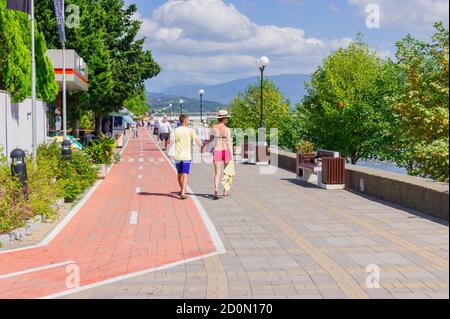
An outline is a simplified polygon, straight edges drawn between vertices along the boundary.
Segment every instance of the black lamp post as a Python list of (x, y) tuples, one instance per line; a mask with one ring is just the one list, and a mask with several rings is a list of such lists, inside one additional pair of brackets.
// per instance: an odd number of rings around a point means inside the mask
[(265, 55), (258, 60), (258, 66), (260, 70), (261, 74), (261, 92), (260, 111), (260, 128), (263, 128), (264, 124), (264, 118), (263, 114), (264, 108), (263, 110), (264, 102), (264, 91), (263, 93), (264, 87), (264, 71), (266, 67), (270, 62), (268, 58)]
[(203, 96), (205, 93), (206, 92), (202, 89), (198, 91), (200, 98), (200, 117), (201, 123), (203, 126)]
[(64, 140), (62, 143), (62, 155), (65, 159), (67, 161), (71, 161), (71, 153), (72, 155), (71, 146), (71, 142), (67, 140)]
[(24, 151), (20, 149), (15, 149), (10, 153), (10, 157), (12, 161), (11, 166), (11, 172), (14, 177), (17, 177), (22, 185), (25, 194), (27, 194), (28, 193), (27, 188), (27, 169), (25, 159), (26, 155)]

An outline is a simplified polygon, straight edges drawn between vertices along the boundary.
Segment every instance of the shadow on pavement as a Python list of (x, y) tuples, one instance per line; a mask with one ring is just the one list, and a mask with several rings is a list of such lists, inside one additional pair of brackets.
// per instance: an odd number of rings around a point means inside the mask
[(166, 193), (156, 193), (142, 192), (137, 195), (144, 196), (149, 196), (162, 197), (166, 197), (170, 198), (179, 199), (178, 193), (177, 192), (175, 196), (175, 193), (168, 194)]
[(345, 190), (355, 195), (359, 196), (368, 200), (374, 202), (387, 206), (394, 209), (400, 210), (412, 216), (406, 218), (413, 219), (426, 219), (433, 222), (449, 227), (449, 222), (443, 219), (438, 218), (430, 215), (426, 213), (422, 212), (406, 207), (379, 199), (366, 194), (361, 193), (350, 189)]
[(159, 149), (142, 149), (142, 151), (147, 152), (154, 153), (158, 153), (160, 152)]
[(306, 182), (302, 181), (292, 178), (283, 178), (280, 180), (284, 181), (288, 181), (288, 182), (304, 188), (315, 189), (322, 190), (322, 188), (321, 188), (316, 185)]
[[(448, 227), (450, 223), (445, 220), (437, 218), (425, 213), (418, 211), (402, 206), (395, 204), (373, 197), (372, 196), (347, 189), (344, 190), (353, 194), (364, 198), (368, 200), (374, 202), (384, 205), (391, 208), (400, 210), (410, 215), (410, 216), (406, 218), (413, 219), (419, 218), (420, 219), (425, 219)], [(305, 188), (310, 189), (314, 189), (326, 191), (317, 186), (313, 184), (289, 178), (283, 178), (282, 181), (287, 181), (295, 185)]]
[(192, 196), (201, 197), (207, 199), (211, 199), (211, 200), (213, 199), (213, 195), (209, 194), (202, 194), (190, 193), (187, 195)]

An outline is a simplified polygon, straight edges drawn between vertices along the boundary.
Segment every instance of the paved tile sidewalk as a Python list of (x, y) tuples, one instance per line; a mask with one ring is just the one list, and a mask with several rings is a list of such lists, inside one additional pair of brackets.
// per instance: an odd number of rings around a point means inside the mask
[[(191, 185), (218, 230), (226, 248), (226, 254), (186, 264), (170, 269), (137, 277), (69, 296), (71, 298), (306, 298), (449, 298), (449, 237), (448, 224), (405, 209), (345, 191), (326, 191), (295, 181), (293, 174), (282, 170), (273, 175), (260, 175), (257, 167), (248, 165), (238, 165), (231, 198), (213, 202), (209, 197), (212, 186), (212, 165), (196, 164), (193, 168)], [(366, 271), (369, 265), (380, 268), (380, 289), (367, 289), (366, 282), (369, 275)]]

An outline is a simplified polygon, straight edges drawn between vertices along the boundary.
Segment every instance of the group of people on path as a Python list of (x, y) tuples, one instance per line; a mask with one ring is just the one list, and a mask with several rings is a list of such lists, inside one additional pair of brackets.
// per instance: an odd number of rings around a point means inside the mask
[[(187, 199), (187, 191), (188, 179), (191, 172), (192, 158), (192, 146), (194, 143), (198, 145), (203, 153), (208, 149), (212, 154), (214, 166), (214, 191), (213, 200), (220, 200), (219, 191), (221, 179), (224, 187), (222, 197), (228, 197), (231, 184), (232, 176), (234, 176), (234, 165), (232, 131), (227, 126), (230, 116), (227, 110), (219, 111), (217, 119), (219, 121), (211, 129), (207, 129), (204, 124), (199, 128), (198, 133), (190, 126), (189, 115), (181, 115), (175, 129), (165, 116), (158, 125), (154, 127), (154, 135), (156, 135), (164, 151), (168, 151), (169, 155), (175, 160), (176, 169), (178, 174), (178, 182), (180, 187), (179, 198), (183, 200)], [(222, 179), (222, 164), (223, 164), (225, 176)]]

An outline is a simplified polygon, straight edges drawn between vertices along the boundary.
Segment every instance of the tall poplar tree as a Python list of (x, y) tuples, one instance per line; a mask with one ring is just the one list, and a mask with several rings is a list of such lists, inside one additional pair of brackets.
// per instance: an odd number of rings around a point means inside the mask
[[(31, 95), (31, 46), (30, 23), (26, 13), (13, 10), (6, 10), (6, 0), (0, 0), (0, 88), (11, 93), (13, 102), (20, 101)], [(36, 61), (37, 97), (49, 102), (53, 101), (57, 95), (58, 89), (52, 64), (45, 54), (47, 50), (46, 43), (42, 33), (39, 32), (39, 23), (35, 25)]]

